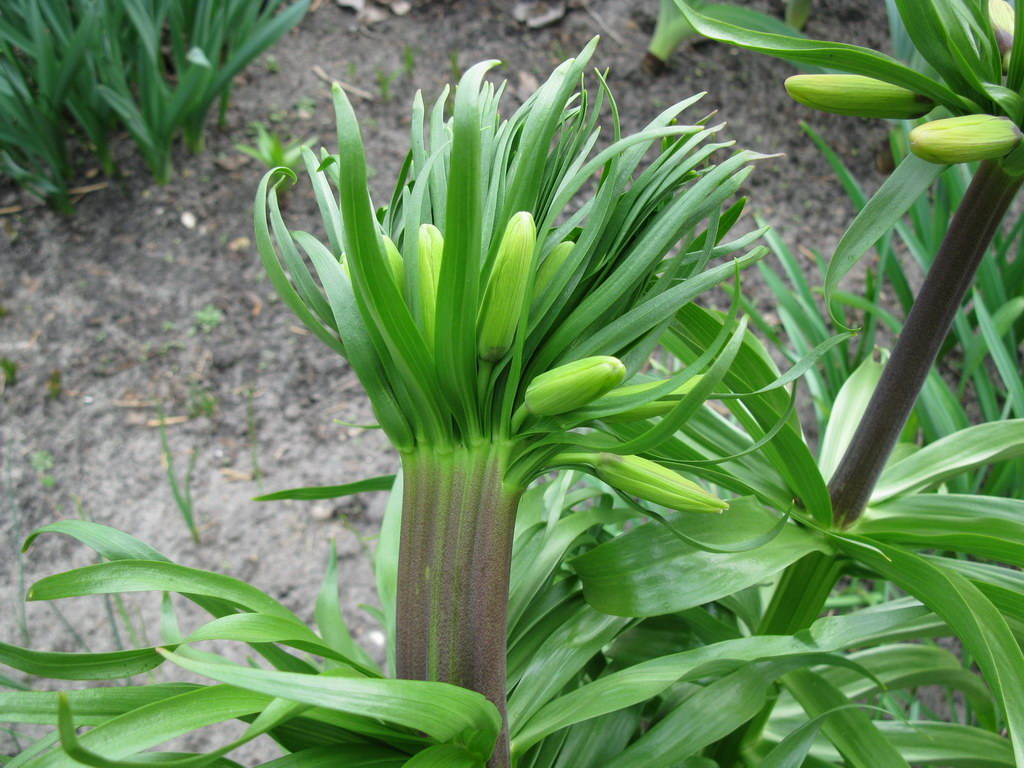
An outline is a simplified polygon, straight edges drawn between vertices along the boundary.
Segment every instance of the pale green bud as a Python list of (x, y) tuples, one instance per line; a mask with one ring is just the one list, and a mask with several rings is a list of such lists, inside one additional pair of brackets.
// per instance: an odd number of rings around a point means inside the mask
[(991, 25), (1002, 57), (1002, 64), (1005, 72), (1008, 68), (1013, 42), (1015, 26), (1015, 15), (1014, 8), (1005, 0), (989, 0), (988, 8)]
[(532, 214), (524, 211), (515, 214), (508, 223), (498, 249), (485, 291), (478, 320), (478, 353), (481, 359), (488, 362), (496, 362), (505, 356), (513, 342), (528, 289), (536, 238), (536, 229)]
[(596, 455), (594, 465), (600, 479), (624, 493), (673, 509), (684, 512), (720, 513), (729, 507), (727, 503), (688, 479), (657, 463), (638, 456), (603, 453)]
[(558, 272), (575, 246), (573, 241), (563, 241), (550, 251), (541, 264), (535, 280), (534, 295), (540, 295)]
[(388, 265), (401, 294), (404, 294), (404, 263), (400, 251), (394, 243), (388, 236), (384, 235), (383, 238)]
[(426, 223), (421, 225), (418, 234), (418, 255), (419, 299), (425, 339), (429, 348), (433, 348), (435, 332), (437, 291), (444, 244), (443, 235), (434, 225)]
[[(696, 374), (669, 394), (650, 402), (619, 413), (602, 417), (603, 421), (610, 423), (619, 423), (647, 419), (664, 415), (677, 405), (680, 399), (691, 391), (702, 378), (703, 374)], [(602, 404), (614, 405), (614, 398), (625, 397), (649, 390), (663, 384), (663, 381), (653, 381), (618, 388), (608, 394)]]
[(859, 75), (839, 74), (792, 75), (785, 82), (786, 90), (795, 101), (817, 110), (837, 114), (871, 118), (908, 119), (922, 116), (934, 109), (935, 103), (926, 97), (904, 88), (873, 78)]
[(930, 162), (944, 164), (978, 161), (1002, 157), (1011, 151), (1021, 142), (1022, 133), (1010, 118), (979, 114), (973, 114), (928, 122), (913, 129), (910, 135), (910, 148), (915, 155)]
[(528, 386), (525, 396), (526, 407), (532, 413), (544, 416), (556, 415), (577, 409), (600, 397), (621, 383), (626, 375), (626, 368), (618, 358), (608, 356), (595, 356), (582, 359), (563, 365), (537, 376)]

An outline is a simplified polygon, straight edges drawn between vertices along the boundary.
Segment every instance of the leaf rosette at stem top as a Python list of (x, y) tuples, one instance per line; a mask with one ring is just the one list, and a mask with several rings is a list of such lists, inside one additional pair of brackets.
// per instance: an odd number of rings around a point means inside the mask
[[(638, 133), (622, 137), (614, 102), (600, 73), (595, 96), (580, 85), (597, 40), (564, 64), (507, 120), (497, 112), (504, 85), (495, 87), (484, 78), (497, 61), (469, 68), (455, 90), (451, 117), (446, 119), (447, 87), (428, 112), (418, 93), (412, 106), (412, 142), (389, 202), (376, 211), (370, 202), (364, 148), (354, 113), (340, 86), (333, 88), (339, 141), (338, 154), (302, 152), (326, 231), (326, 242), (286, 226), (278, 207), (276, 186), (291, 173), (281, 169), (266, 174), (256, 195), (255, 222), (259, 252), (278, 293), (315, 335), (346, 359), (363, 382), (381, 426), (399, 451), (406, 469), (398, 611), (402, 612), (403, 579), (441, 578), (436, 560), (406, 568), (416, 549), (456, 560), (462, 546), (466, 570), (491, 557), (484, 571), (506, 571), (517, 498), (533, 478), (561, 465), (560, 454), (641, 454), (652, 463), (669, 431), (649, 421), (641, 435), (623, 443), (602, 421), (602, 415), (645, 418), (653, 401), (670, 404), (654, 411), (667, 420), (707, 398), (716, 377), (681, 398), (680, 387), (719, 359), (744, 329), (734, 321), (703, 360), (665, 380), (610, 396), (639, 372), (680, 308), (763, 255), (757, 231), (726, 239), (745, 202), (734, 198), (761, 153), (732, 150), (705, 117), (684, 125), (679, 117), (701, 94), (669, 107)], [(411, 674), (466, 682), (461, 672), (447, 675), (431, 649), (427, 665)], [(607, 146), (597, 151), (603, 107), (613, 116)], [(559, 408), (534, 407), (539, 387), (542, 403), (559, 402)], [(643, 164), (651, 146), (661, 148), (654, 160)], [(635, 481), (624, 492), (646, 487)], [(440, 599), (426, 588), (427, 602)], [(486, 532), (473, 527), (489, 519)], [(401, 635), (398, 668), (403, 671)]]
[[(754, 232), (726, 242), (725, 236), (742, 211), (743, 199), (727, 208), (761, 154), (740, 150), (713, 164), (733, 143), (715, 141), (719, 129), (704, 118), (684, 126), (676, 120), (700, 95), (671, 106), (637, 134), (623, 137), (603, 78), (596, 96), (578, 87), (595, 42), (564, 64), (509, 120), (496, 112), (503, 86), (496, 89), (483, 78), (497, 62), (484, 62), (468, 70), (455, 91), (453, 117), (444, 120), (447, 88), (428, 114), (418, 93), (412, 106), (413, 142), (388, 205), (374, 211), (369, 198), (364, 148), (353, 110), (340, 87), (334, 89), (339, 138), (339, 154), (303, 152), (326, 231), (326, 242), (286, 226), (277, 204), (276, 186), (291, 174), (281, 168), (266, 174), (258, 190), (255, 220), (261, 256), (279, 293), (311, 331), (348, 361), (364, 383), (381, 426), (401, 453), (501, 442), (511, 445), (515, 481), (521, 485), (547, 468), (543, 455), (557, 454), (557, 435), (584, 424), (563, 413), (556, 423), (534, 413), (519, 414), (530, 382), (560, 366), (600, 355), (617, 357), (627, 382), (644, 366), (659, 337), (681, 306), (734, 274), (734, 260), (744, 267), (763, 255)], [(610, 103), (614, 120), (610, 145), (596, 153), (602, 107)], [(660, 399), (679, 387), (642, 388), (647, 402)], [(662, 151), (648, 167), (640, 168), (646, 151), (657, 142)], [(588, 197), (580, 196), (598, 174), (601, 181)], [(714, 259), (729, 255), (736, 258), (709, 268)]]

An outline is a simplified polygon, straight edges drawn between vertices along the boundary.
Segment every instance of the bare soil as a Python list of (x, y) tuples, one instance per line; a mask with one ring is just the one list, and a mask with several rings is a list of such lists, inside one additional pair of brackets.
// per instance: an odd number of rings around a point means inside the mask
[[(574, 54), (594, 35), (603, 35), (593, 66), (607, 69), (626, 132), (637, 130), (668, 105), (701, 90), (709, 92), (692, 116), (716, 110), (739, 146), (784, 154), (756, 170), (746, 185), (752, 211), (768, 220), (794, 251), (829, 253), (854, 211), (799, 123), (804, 119), (822, 133), (870, 190), (881, 181), (874, 160), (886, 137), (883, 123), (815, 114), (789, 101), (781, 82), (794, 68), (780, 61), (713, 44), (687, 45), (674, 56), (667, 74), (652, 79), (640, 66), (657, 7), (655, 0), (576, 0), (560, 22), (531, 30), (512, 19), (510, 2), (415, 2), (409, 14), (363, 24), (352, 12), (326, 0), (268, 55), (252, 65), (235, 89), (225, 131), (211, 127), (204, 155), (177, 154), (173, 181), (162, 188), (152, 182), (126, 135), (119, 145), (123, 178), (81, 198), (74, 216), (59, 216), (0, 180), (0, 207), (22, 205), (23, 211), (0, 218), (0, 354), (17, 364), (17, 380), (0, 395), (0, 641), (59, 651), (114, 649), (114, 631), (102, 600), (92, 599), (22, 604), (26, 586), (45, 575), (96, 561), (91, 550), (63, 536), (43, 536), (22, 559), (19, 542), (34, 528), (64, 518), (84, 517), (131, 533), (182, 564), (232, 575), (263, 589), (310, 621), (332, 538), (338, 543), (342, 602), (355, 634), (380, 654), (383, 634), (360, 605), (375, 603), (370, 553), (383, 510), (385, 494), (370, 494), (334, 502), (254, 503), (253, 495), (296, 486), (339, 484), (394, 471), (398, 463), (381, 432), (350, 426), (374, 421), (360, 384), (346, 364), (305, 331), (274, 295), (253, 247), (252, 200), (263, 169), (234, 150), (254, 120), (297, 139), (315, 135), (328, 147), (335, 139), (328, 85), (318, 72), (349, 83), (366, 142), (376, 201), (386, 201), (408, 146), (409, 104), (417, 88), (431, 101), (458, 70), (488, 57), (504, 62), (494, 77), (509, 79), (506, 115), (563, 59)], [(819, 0), (806, 31), (811, 36), (885, 48), (888, 27), (882, 0)], [(163, 410), (176, 474), (182, 477), (195, 453), (191, 491), (202, 540), (193, 543), (172, 495), (156, 425)], [(146, 593), (126, 602), (141, 644), (159, 643), (159, 596)], [(312, 192), (302, 183), (289, 193), (286, 216), (293, 227), (322, 234)], [(277, 754), (269, 745), (251, 747), (236, 758), (249, 765)], [(782, 0), (751, 0), (751, 6), (781, 15)], [(768, 308), (769, 298), (752, 275), (746, 290)], [(19, 751), (9, 736), (0, 732), (0, 754)], [(133, 644), (123, 620), (116, 620), (123, 644)], [(197, 620), (186, 611), (181, 618), (186, 631)], [(37, 689), (48, 683), (15, 675)]]

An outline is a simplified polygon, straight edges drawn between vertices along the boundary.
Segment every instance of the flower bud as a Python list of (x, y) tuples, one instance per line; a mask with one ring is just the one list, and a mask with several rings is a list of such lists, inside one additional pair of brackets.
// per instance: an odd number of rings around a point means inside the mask
[(385, 234), (382, 239), (384, 243), (388, 264), (400, 293), (404, 295), (404, 262), (400, 252), (392, 240)]
[(926, 97), (904, 88), (873, 78), (859, 75), (837, 74), (794, 75), (785, 81), (786, 90), (795, 101), (817, 110), (837, 114), (874, 118), (907, 119), (923, 116), (934, 108), (934, 102)]
[(534, 295), (540, 295), (560, 269), (575, 246), (573, 241), (564, 241), (553, 248), (541, 263), (535, 280)]
[(426, 223), (421, 225), (418, 234), (418, 271), (419, 283), (418, 287), (420, 310), (424, 334), (428, 347), (433, 350), (435, 327), (437, 290), (444, 245), (443, 235), (434, 225)]
[(524, 211), (515, 214), (508, 223), (498, 249), (485, 291), (478, 321), (478, 354), (481, 359), (488, 362), (496, 362), (506, 355), (512, 345), (526, 297), (536, 241), (536, 229), (532, 214)]
[(1002, 59), (1002, 63), (1004, 71), (1008, 70), (1010, 54), (1012, 49), (1015, 26), (1015, 15), (1014, 8), (1005, 0), (989, 0), (988, 7), (990, 21)]
[(727, 503), (696, 484), (664, 466), (638, 456), (603, 453), (597, 455), (594, 466), (600, 479), (624, 493), (673, 509), (684, 512), (720, 513), (729, 507)]
[(977, 114), (932, 121), (914, 128), (910, 135), (910, 148), (915, 155), (930, 162), (941, 164), (949, 164), (998, 158), (1007, 154), (1021, 142), (1022, 132), (1009, 118)]
[[(635, 421), (664, 415), (677, 405), (680, 399), (691, 391), (702, 378), (703, 374), (696, 374), (669, 394), (645, 404), (614, 414), (601, 417), (602, 421), (609, 423), (617, 423)], [(601, 402), (612, 406), (615, 398), (630, 396), (653, 388), (662, 385), (664, 381), (652, 381), (618, 388), (608, 394), (607, 398)]]
[(626, 373), (626, 368), (618, 358), (608, 356), (595, 356), (574, 361), (546, 372), (536, 377), (527, 388), (525, 396), (526, 407), (533, 414), (545, 416), (557, 415), (580, 408), (608, 392), (622, 382)]

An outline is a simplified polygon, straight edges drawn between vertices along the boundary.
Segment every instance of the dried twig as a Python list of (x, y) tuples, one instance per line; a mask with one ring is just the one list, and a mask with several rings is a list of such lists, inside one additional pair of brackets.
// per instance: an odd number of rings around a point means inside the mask
[(312, 65), (311, 70), (317, 77), (326, 82), (331, 84), (336, 83), (347, 93), (365, 100), (370, 101), (374, 101), (374, 94), (360, 88), (331, 77), (318, 65)]

